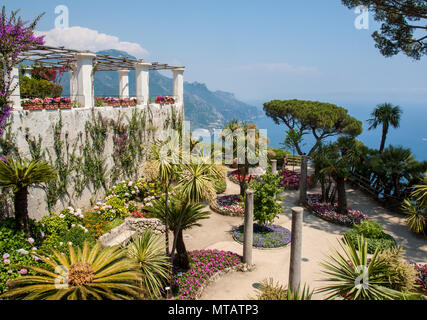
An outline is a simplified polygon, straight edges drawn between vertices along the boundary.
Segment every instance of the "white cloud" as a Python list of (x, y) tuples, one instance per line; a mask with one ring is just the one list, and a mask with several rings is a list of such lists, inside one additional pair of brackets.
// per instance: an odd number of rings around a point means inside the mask
[(246, 71), (262, 71), (282, 73), (302, 75), (312, 75), (320, 73), (318, 69), (314, 67), (298, 66), (294, 66), (287, 63), (259, 63), (257, 64), (248, 65), (242, 66), (238, 66), (232, 69)]
[(114, 49), (124, 51), (139, 58), (143, 58), (148, 56), (149, 52), (140, 45), (140, 44), (132, 42), (120, 41), (119, 37), (98, 32), (99, 31), (77, 26), (64, 29), (54, 29), (47, 31), (36, 31), (36, 35), (44, 35), (46, 45), (53, 46), (63, 46), (66, 48), (80, 50), (88, 50), (94, 52), (109, 49)]

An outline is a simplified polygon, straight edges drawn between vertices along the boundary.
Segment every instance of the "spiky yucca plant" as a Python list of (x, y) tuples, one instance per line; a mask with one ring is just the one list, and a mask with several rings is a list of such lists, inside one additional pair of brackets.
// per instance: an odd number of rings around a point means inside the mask
[(137, 264), (126, 256), (123, 249), (116, 247), (109, 247), (102, 250), (99, 241), (92, 249), (86, 241), (82, 248), (78, 248), (77, 253), (70, 244), (69, 249), (69, 255), (67, 256), (54, 249), (51, 255), (32, 253), (42, 259), (47, 267), (21, 266), (35, 271), (40, 275), (20, 277), (10, 282), (10, 290), (3, 294), (0, 298), (8, 298), (28, 300), (101, 300), (105, 299), (114, 300), (141, 298), (141, 290), (137, 283), (142, 278)]
[(321, 280), (330, 283), (317, 291), (321, 293), (323, 292), (331, 294), (325, 299), (330, 300), (339, 297), (343, 297), (348, 300), (391, 300), (401, 298), (401, 293), (386, 287), (389, 283), (387, 272), (387, 266), (380, 263), (378, 256), (380, 252), (378, 248), (372, 256), (370, 261), (368, 261), (368, 243), (363, 237), (359, 237), (358, 240), (357, 250), (355, 245), (345, 236), (340, 245), (343, 253), (339, 252), (338, 250), (334, 249), (332, 254), (328, 256), (328, 260), (320, 264), (324, 269), (322, 272), (328, 277)]
[(164, 246), (160, 237), (153, 233), (152, 229), (147, 229), (143, 234), (131, 242), (127, 249), (127, 256), (139, 265), (142, 275), (141, 282), (142, 280), (142, 287), (145, 292), (145, 295), (150, 298), (154, 297), (158, 297), (162, 294), (160, 290), (163, 286), (164, 281), (168, 280), (169, 276), (170, 259), (164, 252)]
[(5, 161), (0, 161), (0, 188), (11, 188), (14, 193), (14, 204), (16, 225), (18, 230), (24, 230), (28, 238), (30, 236), (28, 212), (28, 189), (29, 187), (53, 180), (57, 178), (57, 173), (46, 161), (29, 161), (28, 159), (20, 160), (11, 157)]

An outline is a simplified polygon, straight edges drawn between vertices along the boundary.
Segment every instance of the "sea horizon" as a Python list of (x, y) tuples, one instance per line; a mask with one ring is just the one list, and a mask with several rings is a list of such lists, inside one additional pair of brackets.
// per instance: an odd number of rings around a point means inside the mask
[[(386, 146), (392, 145), (396, 146), (400, 145), (411, 150), (416, 160), (421, 161), (427, 161), (427, 127), (426, 123), (427, 115), (427, 103), (425, 106), (421, 105), (415, 106), (408, 106), (402, 107), (403, 113), (401, 119), (400, 127), (396, 129), (391, 127), (387, 136)], [(369, 125), (367, 121), (370, 117), (373, 107), (367, 107), (366, 105), (354, 104), (347, 104), (346, 107), (350, 115), (363, 122), (363, 133), (356, 138), (370, 148), (376, 149), (379, 148), (381, 137), (381, 127), (374, 130), (368, 130)], [(284, 148), (282, 144), (284, 140), (287, 128), (284, 124), (278, 125), (269, 117), (265, 116), (254, 120), (260, 129), (267, 129), (267, 134), (270, 141), (269, 146), (275, 148)], [(310, 146), (314, 145), (314, 138), (310, 135), (306, 135), (303, 141), (307, 144), (302, 151), (307, 152)], [(262, 106), (257, 105), (257, 107), (262, 108)]]

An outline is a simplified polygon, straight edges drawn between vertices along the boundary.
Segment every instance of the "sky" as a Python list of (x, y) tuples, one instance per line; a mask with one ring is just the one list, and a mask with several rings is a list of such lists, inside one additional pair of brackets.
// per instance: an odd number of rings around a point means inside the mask
[[(49, 44), (94, 51), (111, 48), (124, 50), (146, 60), (186, 66), (185, 80), (205, 83), (210, 90), (220, 90), (232, 92), (240, 99), (247, 102), (260, 103), (275, 99), (308, 99), (346, 104), (376, 104), (387, 101), (401, 105), (418, 106), (427, 104), (427, 79), (426, 56), (417, 62), (401, 54), (391, 58), (384, 58), (375, 47), (371, 34), (378, 28), (378, 24), (370, 17), (368, 30), (355, 28), (355, 19), (360, 15), (345, 7), (340, 0), (302, 0), (296, 1), (282, 0), (246, 1), (236, 0), (132, 1), (65, 0), (53, 1), (2, 0), (8, 10), (20, 8), (23, 19), (28, 20), (46, 11), (36, 30), (45, 33)], [(69, 13), (69, 29), (55, 29), (55, 21), (61, 13), (55, 14), (55, 8), (65, 4)]]

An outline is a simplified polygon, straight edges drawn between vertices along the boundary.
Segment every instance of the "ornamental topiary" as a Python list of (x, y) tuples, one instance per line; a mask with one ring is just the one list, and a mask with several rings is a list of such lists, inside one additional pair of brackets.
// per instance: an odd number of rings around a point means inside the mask
[(347, 236), (350, 242), (357, 247), (358, 242), (357, 237), (364, 236), (367, 242), (368, 246), (368, 253), (373, 254), (376, 249), (383, 250), (396, 247), (397, 245), (395, 239), (390, 235), (384, 232), (381, 225), (377, 222), (372, 220), (366, 220), (361, 223), (357, 225), (353, 228), (346, 232), (344, 236)]

